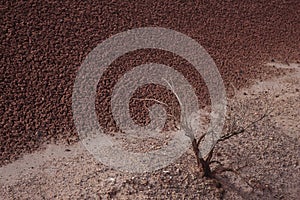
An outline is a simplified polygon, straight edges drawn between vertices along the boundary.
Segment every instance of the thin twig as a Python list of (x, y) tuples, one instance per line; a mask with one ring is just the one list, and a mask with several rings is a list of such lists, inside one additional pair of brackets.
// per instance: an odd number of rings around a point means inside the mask
[(163, 77), (163, 81), (164, 79), (165, 81), (169, 86), (170, 87), (172, 92), (173, 92), (177, 99), (180, 105), (181, 108), (182, 106), (182, 102), (181, 102), (179, 97), (175, 91), (174, 87), (172, 86), (174, 85), (172, 85), (165, 79)]
[(138, 98), (132, 98), (133, 100), (146, 101), (153, 101), (163, 105), (168, 106), (167, 104), (156, 99), (150, 98), (142, 98), (144, 99)]
[[(265, 113), (255, 120), (251, 122), (247, 125), (244, 127), (239, 127), (239, 129), (235, 131), (231, 132), (229, 132), (229, 133), (223, 136), (219, 139), (218, 140), (217, 142), (220, 142), (228, 139), (234, 136), (242, 133), (245, 132), (251, 127), (257, 123), (262, 120), (270, 114), (273, 110), (272, 110), (268, 112), (269, 109), (267, 109)], [(233, 127), (232, 129), (233, 125), (230, 129), (230, 131), (232, 131)], [(234, 123), (236, 124), (235, 120)]]

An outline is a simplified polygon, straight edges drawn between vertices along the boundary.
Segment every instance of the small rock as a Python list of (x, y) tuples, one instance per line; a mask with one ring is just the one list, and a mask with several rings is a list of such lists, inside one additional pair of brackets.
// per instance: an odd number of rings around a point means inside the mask
[(109, 180), (107, 181), (114, 182), (115, 182), (116, 179), (112, 177), (111, 177), (107, 179)]

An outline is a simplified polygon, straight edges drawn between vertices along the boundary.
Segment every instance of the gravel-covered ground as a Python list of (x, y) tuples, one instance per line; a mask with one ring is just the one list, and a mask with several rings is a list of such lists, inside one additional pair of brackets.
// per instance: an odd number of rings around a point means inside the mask
[[(162, 169), (150, 173), (134, 174), (117, 171), (97, 162), (81, 143), (76, 143), (72, 145), (48, 145), (45, 150), (26, 155), (21, 159), (0, 168), (0, 194), (5, 199), (134, 199), (263, 199), (298, 199), (300, 184), (300, 167), (299, 163), (300, 147), (299, 143), (300, 139), (299, 116), (299, 100), (300, 70), (272, 80), (256, 83), (252, 87), (238, 91), (234, 99), (230, 99), (233, 108), (241, 108), (241, 104), (245, 108), (247, 119), (262, 113), (262, 109), (266, 109), (266, 105), (270, 105), (275, 110), (266, 119), (251, 129), (250, 133), (246, 133), (219, 144), (216, 149), (213, 159), (221, 162), (224, 166), (235, 170), (239, 175), (232, 172), (217, 173), (218, 182), (221, 183), (221, 188), (216, 181), (202, 178), (191, 149), (172, 164)], [(218, 166), (213, 165), (213, 170)]]
[[(252, 85), (255, 81), (280, 76), (292, 71), (288, 69), (279, 69), (270, 65), (262, 64), (277, 60), (285, 64), (294, 63), (299, 64), (300, 40), (300, 4), (298, 0), (284, 1), (206, 1), (120, 1), (32, 1), (1, 1), (0, 6), (1, 51), (0, 68), (0, 145), (0, 166), (5, 167), (19, 158), (42, 147), (46, 143), (58, 143), (78, 145), (78, 137), (72, 117), (72, 92), (76, 74), (86, 55), (101, 42), (114, 34), (134, 28), (150, 26), (157, 26), (171, 29), (184, 33), (199, 42), (209, 53), (218, 67), (226, 86), (228, 97), (233, 95), (232, 85), (239, 89)], [(172, 180), (168, 180), (169, 174), (162, 172), (144, 175), (135, 179), (129, 179), (127, 175), (112, 171), (101, 165), (95, 164), (90, 165), (95, 176), (104, 173), (99, 179), (91, 179), (78, 183), (71, 177), (58, 177), (57, 181), (61, 181), (61, 185), (43, 172), (43, 166), (34, 177), (26, 178), (12, 187), (0, 190), (8, 197), (14, 194), (20, 197), (33, 190), (38, 191), (36, 198), (54, 194), (71, 195), (70, 191), (77, 192), (76, 197), (80, 198), (80, 192), (87, 196), (95, 192), (103, 196), (107, 195), (127, 198), (131, 195), (145, 198), (161, 194), (168, 195), (173, 192), (176, 198), (182, 197), (177, 195), (194, 195), (207, 193), (213, 197), (222, 196), (222, 190), (213, 187), (211, 182), (195, 178), (194, 165), (186, 165), (194, 158), (189, 153), (178, 161), (179, 167), (174, 164), (164, 171), (170, 171)], [(290, 96), (283, 96), (277, 107), (284, 105), (287, 109), (280, 111), (282, 115), (275, 120), (279, 125), (271, 131), (266, 131), (262, 128), (253, 133), (256, 139), (251, 141), (249, 148), (244, 145), (232, 145), (241, 152), (231, 158), (231, 152), (223, 158), (238, 163), (232, 167), (237, 167), (247, 160), (247, 167), (240, 170), (247, 170), (247, 176), (255, 176), (258, 181), (273, 185), (275, 189), (270, 189), (267, 198), (292, 199), (300, 192), (295, 189), (287, 190), (289, 181), (299, 185), (299, 167), (297, 154), (299, 150), (299, 141), (293, 138), (295, 133), (299, 132), (297, 106), (299, 102), (292, 94), (300, 94), (295, 89)], [(120, 76), (133, 67), (144, 63), (155, 62), (169, 65), (180, 71), (194, 85), (201, 106), (209, 105), (209, 97), (202, 79), (185, 60), (168, 52), (147, 49), (126, 54), (115, 61), (111, 67), (99, 81), (96, 108), (100, 124), (107, 130), (117, 130), (113, 120), (109, 103), (112, 87)], [(147, 91), (161, 100), (167, 102), (174, 100), (173, 96), (161, 88), (150, 85), (141, 89), (140, 93), (145, 96), (149, 95)], [(137, 122), (141, 124), (147, 123), (146, 109), (140, 104), (133, 102)], [(75, 173), (72, 164), (83, 169), (78, 171), (79, 180), (86, 176), (85, 165), (78, 166), (76, 158), (70, 158), (70, 165), (68, 173)], [(270, 150), (266, 155), (254, 154), (255, 146), (260, 146), (267, 143)], [(290, 167), (285, 170), (280, 161), (273, 161), (277, 159), (288, 159), (285, 163)], [(284, 85), (279, 95), (287, 88), (298, 84), (292, 80), (290, 84)], [(89, 190), (83, 189), (95, 183), (89, 181), (98, 181), (100, 185)], [(117, 182), (101, 190), (102, 185), (107, 186), (106, 178)], [(50, 161), (45, 166), (60, 165), (61, 161)], [(244, 199), (252, 193), (249, 188), (244, 189)], [(71, 189), (79, 184), (82, 191)], [(268, 140), (269, 136), (275, 140), (274, 145)], [(253, 162), (250, 155), (256, 155)], [(272, 170), (279, 172), (272, 176)], [(231, 149), (230, 144), (223, 149)], [(245, 161), (240, 161), (241, 157), (246, 157)], [(92, 158), (83, 156), (93, 162)], [(287, 155), (291, 155), (290, 161)]]

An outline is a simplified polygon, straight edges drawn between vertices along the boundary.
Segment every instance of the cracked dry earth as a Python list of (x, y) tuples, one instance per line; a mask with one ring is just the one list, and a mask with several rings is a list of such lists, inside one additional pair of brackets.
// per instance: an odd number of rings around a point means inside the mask
[(276, 68), (284, 68), (285, 75), (262, 81), (253, 81), (252, 86), (237, 91), (234, 97), (228, 102), (241, 103), (249, 112), (247, 116), (258, 114), (268, 104), (274, 109), (271, 115), (251, 129), (250, 133), (241, 134), (218, 145), (214, 154), (214, 159), (220, 161), (225, 166), (236, 170), (239, 174), (228, 172), (216, 174), (221, 185), (216, 184), (216, 181), (203, 178), (202, 179), (191, 149), (186, 152), (175, 162), (164, 168), (151, 173), (133, 174), (117, 171), (97, 162), (79, 142), (71, 145), (59, 144), (50, 144), (42, 150), (26, 155), (22, 158), (0, 168), (0, 195), (2, 199), (290, 199), (298, 199), (300, 192), (300, 168), (299, 164), (300, 146), (300, 129), (299, 125), (300, 115), (299, 89), (300, 85), (300, 71), (299, 64), (284, 64), (275, 62), (266, 64)]

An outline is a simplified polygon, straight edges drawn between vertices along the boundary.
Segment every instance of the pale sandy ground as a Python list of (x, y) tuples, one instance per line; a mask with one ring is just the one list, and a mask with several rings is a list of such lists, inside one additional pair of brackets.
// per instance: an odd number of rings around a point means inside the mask
[[(250, 105), (254, 112), (259, 112), (261, 108), (255, 101), (264, 97), (268, 99), (274, 109), (273, 114), (269, 117), (268, 122), (257, 125), (251, 134), (241, 135), (219, 146), (214, 158), (235, 169), (240, 173), (241, 177), (229, 173), (220, 174), (223, 188), (217, 188), (212, 181), (199, 178), (195, 162), (191, 150), (186, 153), (175, 163), (165, 168), (152, 173), (136, 174), (122, 173), (96, 162), (80, 143), (71, 146), (59, 145), (49, 145), (46, 149), (25, 156), (21, 159), (0, 168), (0, 199), (134, 199), (163, 199), (168, 198), (181, 199), (297, 199), (300, 194), (300, 169), (299, 165), (300, 145), (300, 99), (300, 69), (299, 64), (292, 64), (268, 63), (277, 67), (291, 68), (287, 75), (262, 82), (257, 82), (251, 87), (238, 92), (236, 96), (240, 101), (247, 99), (254, 100)], [(249, 180), (255, 187), (253, 189), (245, 184), (241, 178)]]

